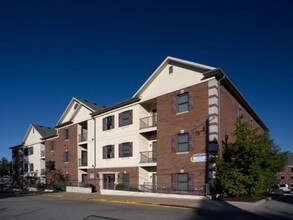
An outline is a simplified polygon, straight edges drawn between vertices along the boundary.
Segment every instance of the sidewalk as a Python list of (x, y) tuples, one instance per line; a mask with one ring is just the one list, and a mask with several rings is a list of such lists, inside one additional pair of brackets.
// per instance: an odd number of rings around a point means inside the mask
[(148, 197), (128, 196), (106, 195), (102, 195), (99, 193), (93, 193), (89, 194), (77, 193), (61, 192), (59, 193), (55, 193), (43, 194), (46, 196), (55, 197), (70, 198), (86, 200), (92, 201), (103, 202), (107, 202), (125, 204), (143, 205), (150, 206), (156, 206), (172, 208), (185, 209), (195, 209), (201, 207), (202, 202), (206, 200), (199, 200), (175, 198), (170, 198)]

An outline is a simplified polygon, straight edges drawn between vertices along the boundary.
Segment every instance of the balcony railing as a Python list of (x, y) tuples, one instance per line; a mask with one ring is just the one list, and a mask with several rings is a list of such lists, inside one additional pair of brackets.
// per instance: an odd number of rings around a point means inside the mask
[(79, 142), (83, 142), (88, 140), (87, 135), (88, 137), (87, 132), (84, 132), (78, 135), (79, 138), (78, 139)]
[(140, 129), (146, 128), (153, 127), (157, 126), (157, 118), (154, 116), (147, 116), (149, 117), (141, 118), (140, 121)]
[(140, 164), (141, 163), (152, 163), (157, 162), (157, 158), (155, 152), (151, 151), (147, 151), (139, 153), (141, 154)]
[(87, 166), (88, 164), (87, 158), (79, 158), (79, 166)]
[(41, 157), (45, 157), (45, 150), (42, 150), (41, 153)]

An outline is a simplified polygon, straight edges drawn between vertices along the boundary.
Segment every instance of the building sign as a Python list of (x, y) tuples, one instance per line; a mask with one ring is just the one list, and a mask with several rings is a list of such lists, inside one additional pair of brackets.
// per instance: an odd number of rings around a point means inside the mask
[(206, 162), (207, 158), (207, 154), (206, 153), (203, 153), (199, 154), (194, 154), (191, 158), (191, 162), (195, 163), (200, 162)]

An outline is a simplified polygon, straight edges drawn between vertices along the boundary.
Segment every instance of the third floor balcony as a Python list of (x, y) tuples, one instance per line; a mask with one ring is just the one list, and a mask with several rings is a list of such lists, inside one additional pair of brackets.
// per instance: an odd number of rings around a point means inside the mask
[(140, 129), (150, 128), (152, 127), (156, 127), (157, 125), (157, 116), (156, 114), (151, 116), (145, 117), (140, 119)]

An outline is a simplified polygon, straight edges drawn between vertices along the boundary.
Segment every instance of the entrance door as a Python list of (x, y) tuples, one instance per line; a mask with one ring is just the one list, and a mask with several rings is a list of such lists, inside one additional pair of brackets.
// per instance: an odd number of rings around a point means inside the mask
[(115, 174), (103, 174), (103, 189), (114, 189), (115, 185)]
[(82, 184), (83, 186), (87, 184), (87, 174), (82, 174)]
[(81, 166), (87, 166), (87, 151), (82, 151), (81, 154), (82, 152), (81, 159)]

